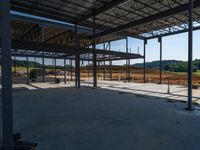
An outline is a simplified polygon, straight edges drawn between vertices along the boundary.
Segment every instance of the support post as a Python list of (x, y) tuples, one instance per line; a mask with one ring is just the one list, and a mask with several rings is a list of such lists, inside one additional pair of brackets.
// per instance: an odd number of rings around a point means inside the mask
[[(44, 51), (43, 49), (42, 56), (42, 82), (45, 82), (45, 73), (44, 60)], [(44, 42), (45, 41), (44, 36), (44, 27), (42, 22), (42, 42)]]
[(80, 47), (79, 42), (79, 37), (78, 40), (78, 58), (77, 62), (78, 68), (78, 74), (77, 79), (78, 77), (78, 83), (77, 84), (79, 89), (80, 87), (80, 49), (79, 45)]
[[(110, 60), (109, 63), (110, 76), (110, 80), (112, 81), (112, 60)], [(109, 51), (111, 51), (111, 42), (110, 41), (108, 42), (109, 46)], [(109, 57), (110, 57), (110, 56), (109, 55)]]
[(70, 59), (70, 69), (71, 81), (73, 80), (73, 70), (72, 63), (72, 59)]
[(97, 76), (99, 81), (100, 75), (100, 69), (99, 65), (100, 67), (100, 62), (98, 60), (97, 65)]
[[(35, 56), (34, 56), (34, 69), (36, 70), (36, 54), (35, 54)], [(36, 52), (35, 52), (36, 53)]]
[(3, 117), (2, 115), (3, 121), (3, 146), (5, 150), (12, 150), (14, 142), (13, 141), (13, 111), (12, 92), (12, 84), (11, 65), (11, 34), (10, 15), (10, 1), (8, 0), (1, 0), (0, 3), (0, 27), (1, 33), (0, 31), (1, 37), (1, 49), (2, 55), (1, 59), (2, 63), (2, 108)]
[(192, 106), (192, 65), (193, 49), (193, 0), (189, 0), (189, 13), (188, 18), (189, 16), (188, 20), (189, 18), (188, 27), (189, 25), (188, 40), (188, 104), (187, 108), (188, 110), (192, 110), (193, 109)]
[(131, 79), (131, 75), (130, 64), (130, 59), (128, 59), (128, 79), (129, 83)]
[[(106, 74), (105, 65), (105, 60), (103, 62), (103, 80), (105, 80), (105, 72)], [(105, 51), (105, 41), (103, 44), (103, 48)], [(104, 59), (105, 59), (105, 55), (104, 54)]]
[(160, 82), (158, 83), (162, 84), (162, 37), (160, 37), (159, 36), (158, 41), (160, 44), (160, 57), (159, 70), (159, 74), (160, 78), (159, 76)]
[[(87, 65), (88, 63), (87, 70), (87, 75), (89, 81), (90, 79), (90, 64), (89, 57), (90, 59), (90, 54), (88, 52), (88, 58)], [(92, 70), (92, 69), (91, 68), (91, 70)]]
[(27, 65), (27, 84), (29, 84), (29, 60), (27, 55), (26, 59)]
[(54, 60), (54, 70), (55, 74), (54, 74), (55, 76), (54, 79), (56, 83), (57, 74), (56, 63), (56, 57)]
[(77, 56), (75, 56), (75, 72), (74, 70), (75, 78), (75, 87), (78, 87), (78, 78), (77, 73), (78, 75), (77, 71), (78, 73), (77, 69), (78, 71), (77, 64)]
[(143, 64), (144, 72), (143, 76), (144, 74), (143, 79), (145, 84), (146, 82), (146, 49), (147, 39), (144, 39), (144, 63)]
[(75, 46), (76, 50), (75, 61), (75, 86), (78, 87), (78, 51), (77, 53), (78, 49), (78, 38), (77, 33), (78, 35), (77, 30), (77, 24), (75, 24)]
[(16, 75), (16, 56), (14, 56), (14, 72)]
[(64, 58), (64, 84), (66, 84), (66, 79), (67, 81), (66, 76), (66, 58)]
[(79, 45), (80, 47), (79, 42), (78, 31), (77, 24), (75, 24), (75, 43), (76, 51), (75, 68), (76, 72), (75, 70), (76, 82), (75, 80), (76, 84), (75, 84), (77, 88), (80, 88), (80, 52), (79, 48), (80, 50)]
[[(97, 70), (96, 65), (96, 48), (95, 39), (94, 37), (92, 42), (93, 48), (93, 87), (97, 87), (97, 81), (96, 68)], [(96, 33), (95, 24), (95, 14), (93, 17), (93, 37)]]
[(45, 72), (44, 59), (44, 53), (43, 51), (42, 60), (42, 67), (43, 67), (42, 71), (43, 69), (42, 74), (42, 82), (45, 82)]
[[(130, 81), (130, 59), (126, 59), (126, 79), (129, 83)], [(130, 53), (128, 51), (128, 35), (126, 38), (126, 53)]]
[[(128, 80), (128, 59), (126, 57), (126, 80)], [(128, 53), (128, 41), (127, 36), (125, 40), (126, 40), (126, 53)]]
[(45, 73), (44, 60), (44, 51), (42, 54), (42, 82), (45, 82)]

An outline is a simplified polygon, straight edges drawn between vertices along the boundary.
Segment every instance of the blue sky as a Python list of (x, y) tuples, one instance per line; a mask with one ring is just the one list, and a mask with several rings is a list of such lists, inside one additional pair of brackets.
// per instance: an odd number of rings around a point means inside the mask
[[(164, 37), (163, 38), (163, 60), (168, 60), (170, 59), (187, 61), (188, 57), (187, 58), (188, 52), (188, 33), (184, 33), (180, 34), (170, 36)], [(148, 43), (146, 47), (146, 61), (149, 62), (157, 60), (159, 60), (159, 50), (160, 50), (159, 46), (158, 39), (151, 39), (153, 40), (148, 40)], [(194, 31), (193, 34), (193, 59), (200, 59), (200, 31)], [(143, 55), (143, 42), (144, 41), (131, 38), (130, 37), (128, 41), (129, 45), (129, 50), (131, 49), (132, 54), (133, 53), (138, 53), (138, 49), (139, 49), (139, 53)], [(125, 40), (119, 40), (121, 41), (116, 41), (111, 43), (111, 49), (113, 50), (125, 52)], [(144, 61), (140, 59), (136, 60), (132, 60), (131, 62), (132, 64), (142, 62)], [(117, 64), (122, 64), (126, 61), (117, 61), (119, 62), (114, 62)], [(102, 46), (101, 44), (98, 48), (99, 48), (103, 47)]]

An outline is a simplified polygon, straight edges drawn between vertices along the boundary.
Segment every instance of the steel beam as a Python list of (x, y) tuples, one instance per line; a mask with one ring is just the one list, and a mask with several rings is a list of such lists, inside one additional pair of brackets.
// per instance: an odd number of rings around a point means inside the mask
[(14, 73), (16, 73), (16, 56), (14, 56)]
[(128, 0), (113, 0), (110, 2), (106, 3), (101, 7), (95, 10), (95, 13), (91, 12), (93, 13), (89, 13), (89, 14), (84, 16), (75, 23), (79, 23), (84, 21), (94, 16), (96, 16), (108, 10), (112, 9), (112, 8), (117, 6), (118, 5), (119, 5), (124, 2)]
[(99, 71), (100, 67), (99, 68), (100, 64), (100, 61), (98, 61), (97, 64), (97, 76), (99, 81), (100, 77), (100, 69)]
[(45, 71), (44, 58), (44, 51), (42, 54), (42, 82), (45, 82)]
[[(70, 29), (74, 30), (74, 21), (70, 19), (67, 19), (67, 17), (59, 17), (54, 16), (44, 13), (32, 11), (31, 8), (28, 6), (30, 5), (23, 4), (16, 1), (12, 1), (12, 4), (11, 9), (14, 11), (20, 12), (22, 13), (29, 14), (29, 16), (17, 14), (12, 14), (12, 16), (13, 18), (18, 20), (27, 21), (38, 24), (41, 24), (41, 21), (42, 20), (43, 23), (44, 21), (46, 25), (50, 26), (54, 26), (63, 28)], [(79, 28), (81, 32), (88, 32), (92, 31), (92, 27), (93, 28), (90, 24), (86, 23), (76, 22), (79, 24)], [(98, 25), (96, 25), (96, 30), (101, 31), (107, 30), (108, 28), (104, 26)], [(135, 35), (129, 34), (131, 33), (124, 33), (129, 35), (127, 36), (132, 36), (139, 39), (143, 39), (143, 37)], [(122, 33), (117, 34), (117, 35), (124, 38), (123, 33)], [(110, 3), (112, 5), (116, 3), (118, 3), (118, 1), (114, 1)], [(43, 18), (41, 19), (38, 19), (38, 17), (32, 17), (34, 16), (39, 16)], [(106, 5), (105, 7), (101, 7), (104, 9), (108, 6)], [(67, 24), (67, 23), (71, 23), (72, 25)], [(16, 7), (19, 6), (22, 5), (22, 7)], [(63, 15), (59, 13), (60, 16), (62, 16)], [(119, 0), (122, 1), (124, 0)], [(29, 8), (30, 8), (30, 9), (26, 9)], [(40, 10), (43, 11), (45, 10)], [(48, 10), (47, 12), (49, 12)]]
[[(93, 39), (93, 44), (92, 42), (93, 50), (93, 87), (97, 87), (97, 81), (96, 68), (97, 70), (96, 65), (96, 48), (95, 39)], [(95, 22), (95, 16), (93, 16), (93, 35), (97, 34), (96, 33)]]
[(13, 111), (12, 92), (12, 86), (11, 61), (11, 33), (10, 14), (10, 1), (8, 0), (1, 0), (0, 3), (0, 27), (1, 33), (0, 31), (1, 39), (1, 49), (2, 53), (1, 57), (2, 67), (1, 71), (2, 73), (2, 109), (3, 117), (2, 115), (3, 121), (3, 144), (4, 150), (13, 150), (14, 143), (13, 138)]
[(56, 57), (54, 60), (54, 73), (55, 71), (54, 76), (55, 81), (56, 83), (57, 75), (57, 71), (56, 64), (57, 66), (56, 61)]
[[(130, 59), (127, 58), (126, 61), (126, 79), (129, 83), (130, 81)], [(126, 38), (126, 53), (128, 54), (129, 53), (128, 48), (129, 50), (128, 45), (128, 35)]]
[[(178, 34), (189, 32), (189, 30), (187, 29), (183, 29), (185, 30), (181, 30), (167, 33), (163, 34), (160, 34), (155, 36), (151, 36), (146, 38), (148, 40), (156, 38), (159, 38), (160, 36), (164, 37)], [(198, 27), (193, 27), (193, 31), (195, 31), (200, 30), (200, 26), (196, 26)]]
[(33, 27), (24, 33), (23, 34), (21, 37), (18, 38), (21, 40), (36, 40), (39, 36), (41, 32), (41, 28), (38, 24), (34, 24)]
[[(35, 24), (42, 25), (42, 24), (46, 26), (51, 26), (60, 28), (70, 30), (74, 30), (74, 24), (70, 24), (66, 23), (66, 21), (62, 22), (64, 21), (59, 21), (59, 18), (53, 18), (55, 19), (47, 18), (49, 19), (45, 18), (41, 18), (43, 19), (37, 17), (31, 16), (32, 15), (28, 16), (23, 14), (20, 14), (15, 12), (11, 12), (11, 19), (13, 20), (17, 20), (25, 22), (29, 22)], [(80, 32), (91, 32), (92, 30), (91, 28), (87, 28), (82, 26), (78, 26), (79, 33)]]
[(189, 28), (188, 37), (188, 104), (187, 108), (188, 110), (192, 110), (192, 67), (193, 51), (193, 0), (189, 0), (189, 8), (188, 6), (189, 13), (188, 17), (189, 21), (188, 24)]
[[(189, 3), (182, 5), (166, 10), (144, 18), (131, 22), (121, 26), (118, 26), (118, 27), (107, 30), (94, 35), (94, 36), (90, 37), (93, 38), (97, 38), (108, 35), (113, 34), (126, 30), (130, 28), (136, 27), (136, 26), (152, 22), (153, 21), (154, 21), (165, 18), (166, 17), (168, 17), (178, 13), (184, 12), (188, 10)], [(199, 0), (195, 0), (197, 1), (194, 1), (194, 8), (198, 7), (200, 6), (200, 2)]]
[(76, 82), (75, 80), (76, 83), (75, 84), (77, 88), (80, 88), (80, 51), (79, 38), (77, 24), (75, 24), (75, 42), (76, 52), (75, 67), (75, 78)]
[(34, 69), (36, 69), (36, 59), (37, 59), (35, 54), (34, 59)]
[[(128, 80), (128, 59), (126, 57), (126, 80)], [(126, 42), (126, 46), (125, 44), (126, 50), (127, 55), (128, 53), (128, 37), (127, 36), (125, 40)]]
[[(103, 61), (103, 80), (105, 80), (105, 76), (106, 72), (105, 67), (105, 61)], [(105, 50), (106, 49), (105, 46), (105, 41), (103, 44), (103, 49)], [(105, 54), (104, 57), (105, 59)]]
[(160, 44), (160, 55), (159, 68), (159, 76), (160, 82), (158, 83), (162, 84), (162, 37), (160, 37), (159, 36), (158, 41)]
[[(46, 56), (40, 55), (30, 54), (20, 53), (22, 54), (18, 53), (12, 53), (12, 56), (17, 57), (28, 57), (26, 56), (31, 57), (35, 57), (43, 59), (42, 58), (42, 57), (47, 58), (62, 58), (59, 56)], [(64, 56), (61, 57), (64, 58)], [(0, 54), (1, 54), (1, 53), (0, 52)]]
[[(62, 46), (55, 44), (50, 44), (38, 42), (26, 41), (27, 42), (23, 41), (12, 40), (12, 48), (17, 50), (18, 49), (30, 51), (35, 51), (40, 52), (44, 50), (45, 52), (52, 53), (62, 53), (67, 55), (61, 57), (63, 57), (63, 58), (67, 56), (75, 56), (76, 49), (73, 47), (68, 46), (64, 45)], [(124, 52), (120, 52), (114, 51), (105, 50), (97, 49), (95, 47), (96, 53), (96, 54), (113, 55), (121, 58), (122, 59), (128, 58), (133, 59), (142, 58), (144, 57), (138, 54), (128, 54)], [(93, 53), (93, 48), (81, 48), (80, 50), (80, 54)], [(40, 57), (39, 55), (38, 57)]]
[[(109, 75), (110, 73), (110, 79), (112, 82), (112, 60), (110, 60), (109, 63), (109, 73), (110, 71)], [(111, 51), (111, 42), (109, 41), (108, 43), (109, 47), (109, 51)], [(110, 58), (110, 55), (109, 56)]]
[(66, 76), (66, 58), (64, 58), (64, 84), (66, 84), (66, 79), (67, 81)]
[(70, 61), (70, 69), (71, 81), (73, 80), (73, 71), (72, 62), (72, 58)]
[(143, 54), (144, 56), (143, 61), (144, 59), (143, 65), (144, 71), (143, 78), (145, 84), (146, 82), (146, 49), (147, 41), (148, 40), (144, 39), (144, 50)]
[(26, 58), (27, 66), (27, 84), (29, 84), (29, 61), (28, 57), (29, 59), (28, 55)]
[(81, 80), (80, 77), (81, 79), (80, 74), (80, 42), (78, 37), (77, 41), (78, 39), (77, 43), (78, 41), (78, 50), (77, 48), (78, 52), (77, 50), (78, 56), (77, 64), (78, 66), (78, 88), (80, 88), (80, 83), (81, 85), (80, 80)]
[[(45, 72), (44, 59), (44, 51), (43, 49), (42, 56), (42, 82), (45, 82)], [(45, 40), (45, 38), (44, 35), (45, 37), (44, 32), (44, 26), (42, 23), (42, 42), (46, 41)]]
[(77, 28), (77, 24), (75, 24), (75, 86), (78, 87), (78, 39)]

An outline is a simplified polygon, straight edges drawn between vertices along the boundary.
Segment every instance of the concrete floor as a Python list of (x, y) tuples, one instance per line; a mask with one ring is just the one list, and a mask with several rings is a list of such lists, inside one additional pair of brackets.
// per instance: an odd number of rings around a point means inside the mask
[[(187, 87), (179, 85), (170, 85), (169, 88), (170, 93), (168, 93), (168, 85), (164, 84), (146, 83), (132, 83), (134, 82), (129, 83), (125, 83), (122, 81), (107, 81), (99, 80), (98, 82), (98, 86), (105, 89), (114, 90), (118, 90), (124, 92), (130, 92), (130, 93), (146, 95), (151, 96), (166, 98), (176, 100), (187, 102), (187, 96), (188, 90), (187, 92)], [(39, 89), (57, 88), (66, 87), (73, 87), (74, 85), (74, 81), (70, 81), (65, 84), (62, 82), (59, 84), (54, 84), (49, 82), (41, 83), (31, 83), (31, 85), (23, 84), (13, 84), (13, 88), (23, 88), (32, 90)], [(193, 102), (196, 104), (200, 104), (200, 89), (193, 89)], [(90, 81), (81, 81), (81, 86), (93, 87), (91, 86), (93, 86), (92, 81), (93, 80), (88, 80)]]
[[(174, 102), (166, 102), (167, 99), (147, 95), (147, 96), (131, 93), (123, 93), (116, 89), (94, 89), (87, 87), (82, 87), (80, 90), (72, 87), (63, 87), (61, 88), (57, 88), (30, 90), (22, 90), (14, 91), (14, 114), (15, 132), (21, 132), (24, 140), (39, 143), (37, 150), (134, 150), (200, 150), (200, 108), (196, 105), (194, 111), (188, 111), (184, 110), (187, 104), (176, 101)], [(0, 124), (2, 125), (2, 119), (0, 119)]]
[[(165, 98), (182, 101), (187, 101), (187, 96), (188, 92), (187, 87), (180, 85), (169, 85), (169, 90), (170, 92), (168, 94), (168, 85), (166, 84), (145, 83), (132, 83), (134, 82), (129, 83), (125, 83), (122, 81), (99, 81), (98, 84), (98, 86), (105, 89), (114, 90), (119, 90), (123, 92), (128, 92), (132, 93), (145, 95), (159, 97)], [(196, 104), (200, 104), (200, 89), (193, 89), (193, 102)], [(88, 86), (92, 86), (92, 81), (86, 81), (82, 82), (82, 85)]]

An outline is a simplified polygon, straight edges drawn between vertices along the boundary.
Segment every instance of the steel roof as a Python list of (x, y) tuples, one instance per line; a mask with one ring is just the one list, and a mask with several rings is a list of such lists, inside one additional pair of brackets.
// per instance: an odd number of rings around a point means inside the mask
[[(62, 0), (19, 0), (11, 0), (11, 9), (14, 10), (34, 15), (55, 19), (65, 21), (71, 23), (78, 23), (81, 25), (88, 27), (92, 27), (92, 15), (95, 14), (96, 18), (96, 28), (102, 31), (105, 31), (125, 25), (132, 22), (137, 21), (150, 16), (187, 4), (189, 0), (124, 0)], [(155, 18), (151, 21), (142, 23), (133, 27), (130, 26), (129, 28), (122, 30), (118, 33), (126, 32), (128, 36), (129, 35), (147, 37), (173, 32), (180, 30), (187, 29), (187, 25), (188, 19), (186, 10), (182, 10), (181, 12), (177, 13), (175, 12), (171, 15), (159, 19)], [(198, 25), (200, 21), (200, 6), (198, 1), (196, 0), (197, 6), (194, 10), (194, 19)]]

